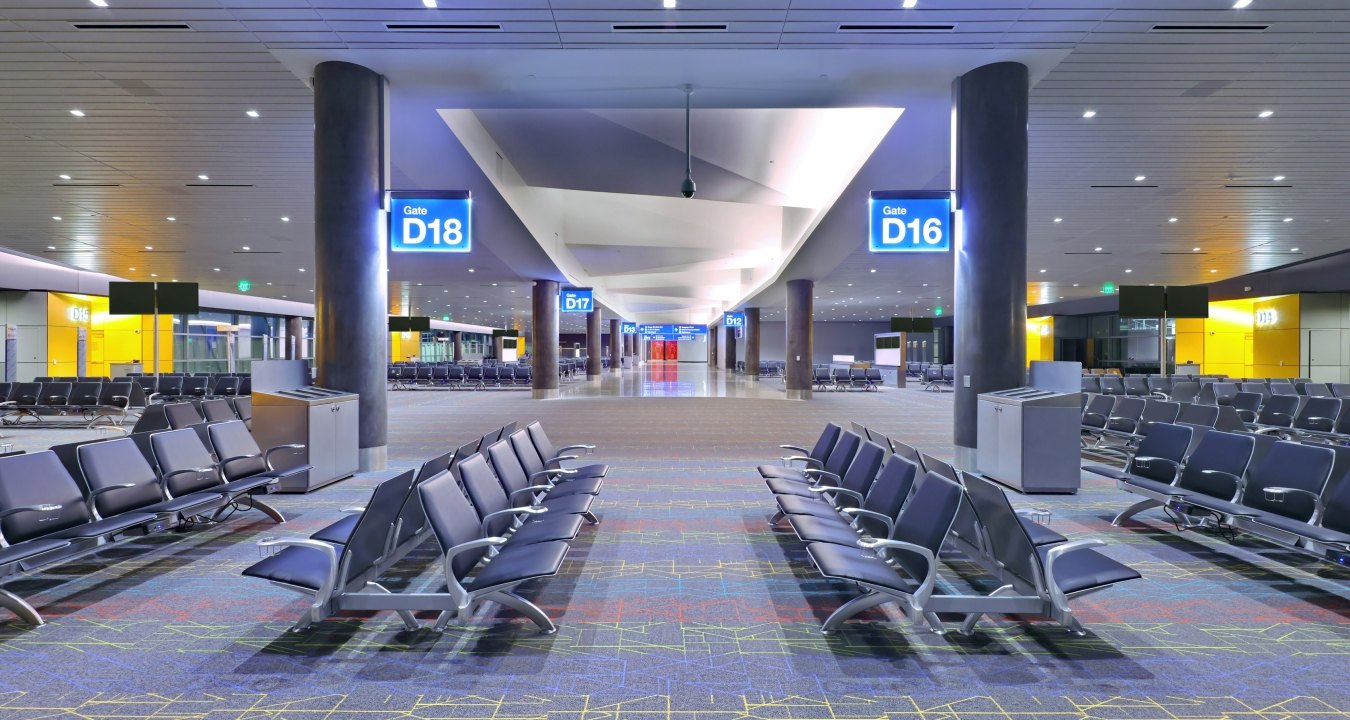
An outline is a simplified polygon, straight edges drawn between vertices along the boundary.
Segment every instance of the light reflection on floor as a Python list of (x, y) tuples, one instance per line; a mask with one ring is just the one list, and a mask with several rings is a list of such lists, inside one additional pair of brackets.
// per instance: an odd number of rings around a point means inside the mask
[(606, 370), (599, 380), (589, 381), (583, 379), (564, 384), (563, 397), (594, 397), (605, 396), (628, 397), (729, 397), (771, 399), (782, 399), (786, 398), (782, 377), (764, 378), (756, 382), (739, 375), (718, 369), (711, 369), (704, 363), (687, 363), (667, 361), (645, 363), (641, 368), (626, 370), (616, 373)]

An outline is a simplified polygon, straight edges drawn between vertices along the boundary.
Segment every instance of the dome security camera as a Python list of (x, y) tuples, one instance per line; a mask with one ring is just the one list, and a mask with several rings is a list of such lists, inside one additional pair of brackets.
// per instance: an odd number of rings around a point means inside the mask
[(687, 176), (682, 183), (680, 192), (684, 198), (692, 198), (696, 192), (696, 185), (691, 176)]

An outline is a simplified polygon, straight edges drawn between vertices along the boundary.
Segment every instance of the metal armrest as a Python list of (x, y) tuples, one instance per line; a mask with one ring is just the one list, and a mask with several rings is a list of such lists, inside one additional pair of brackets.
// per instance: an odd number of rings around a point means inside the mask
[(551, 490), (553, 486), (549, 485), (532, 485), (509, 493), (509, 498), (513, 500), (518, 494), (525, 493)]
[(326, 542), (307, 538), (280, 538), (273, 537), (260, 539), (257, 543), (257, 547), (261, 549), (271, 548), (304, 547), (317, 550), (323, 553), (328, 563), (328, 569), (325, 579), (316, 593), (316, 598), (326, 601), (331, 595), (337, 585), (338, 559), (338, 551), (337, 546)]
[(860, 503), (865, 500), (864, 496), (860, 493), (850, 489), (837, 486), (819, 485), (807, 488), (809, 491), (817, 493), (829, 493), (846, 495), (854, 498)]
[(454, 574), (452, 562), (457, 555), (473, 550), (500, 545), (508, 541), (506, 537), (486, 537), (453, 546), (446, 551), (443, 561), (443, 569), (448, 591), (460, 611), (468, 607), (470, 595), (459, 582)]
[(810, 451), (807, 449), (799, 446), (784, 444), (779, 446), (780, 450), (781, 449), (791, 450), (799, 453), (802, 455), (809, 455)]
[(349, 506), (351, 507), (341, 508), (339, 512), (348, 513), (364, 513), (367, 507), (363, 506)]
[(268, 472), (276, 472), (271, 460), (272, 453), (281, 450), (303, 450), (307, 445), (295, 443), (296, 444), (286, 444), (273, 447), (265, 451), (262, 455), (264, 462)]
[(1176, 462), (1169, 459), (1149, 456), (1135, 456), (1131, 462), (1130, 467), (1131, 469), (1135, 468), (1146, 469), (1151, 467), (1153, 463), (1158, 463), (1169, 467), (1175, 477), (1180, 465)]
[(829, 478), (835, 481), (836, 484), (842, 484), (841, 476), (822, 469), (808, 468), (802, 471), (807, 477), (816, 477), (816, 485), (824, 478)]
[(804, 463), (809, 467), (822, 468), (823, 464), (820, 460), (804, 455), (800, 456), (783, 456), (780, 458), (785, 466), (789, 466), (793, 462), (799, 461)]
[(60, 510), (63, 506), (60, 504), (41, 504), (37, 505), (16, 507), (0, 511), (0, 519), (26, 512), (52, 512)]
[(545, 462), (545, 466), (552, 465), (565, 461), (580, 459), (580, 455), (568, 454), (560, 455)]
[(1106, 423), (1109, 418), (1106, 416), (1099, 413), (1085, 412), (1082, 416), (1081, 420), (1085, 422), (1088, 418), (1100, 418), (1103, 425)]
[(1047, 553), (1044, 568), (1046, 588), (1050, 594), (1053, 604), (1060, 609), (1067, 610), (1067, 598), (1059, 587), (1054, 578), (1053, 570), (1057, 560), (1062, 556), (1075, 551), (1093, 547), (1107, 545), (1104, 541), (1097, 539), (1089, 539), (1070, 542), (1054, 546)]
[(122, 484), (117, 484), (89, 490), (90, 499), (114, 490), (136, 487), (134, 483), (124, 483)]
[(922, 612), (935, 587), (937, 574), (937, 560), (934, 554), (928, 548), (908, 542), (888, 539), (875, 539), (866, 538), (856, 541), (859, 547), (876, 550), (887, 550), (896, 549), (909, 551), (919, 555), (926, 561), (927, 570), (919, 588), (911, 595), (910, 604), (914, 610)]
[(895, 522), (893, 518), (884, 514), (862, 508), (845, 508), (840, 511), (848, 515), (873, 518), (884, 523), (888, 529), (888, 533), (893, 532)]
[(1321, 517), (1324, 507), (1321, 495), (1305, 489), (1284, 487), (1268, 487), (1263, 489), (1263, 494), (1266, 500), (1273, 503), (1280, 504), (1285, 501), (1286, 495), (1295, 494), (1310, 497), (1314, 503), (1314, 515), (1307, 521), (1310, 523)]
[(528, 481), (532, 483), (538, 478), (542, 476), (546, 478), (551, 478), (558, 475), (566, 476), (576, 474), (577, 470), (562, 468), (556, 468), (539, 471), (530, 475)]
[(1233, 483), (1234, 490), (1234, 494), (1231, 500), (1235, 500), (1240, 497), (1245, 486), (1243, 479), (1231, 473), (1215, 470), (1202, 470), (1201, 475), (1212, 478), (1221, 478), (1226, 479)]
[(526, 507), (521, 507), (509, 508), (493, 512), (486, 515), (481, 519), (480, 526), (480, 531), (486, 538), (490, 521), (497, 517), (508, 515), (513, 516), (523, 514), (536, 515), (545, 513), (549, 510), (543, 507), (530, 506)]
[(588, 455), (594, 450), (596, 446), (592, 444), (577, 444), (554, 449), (559, 455), (566, 454), (572, 451), (579, 450), (586, 450)]

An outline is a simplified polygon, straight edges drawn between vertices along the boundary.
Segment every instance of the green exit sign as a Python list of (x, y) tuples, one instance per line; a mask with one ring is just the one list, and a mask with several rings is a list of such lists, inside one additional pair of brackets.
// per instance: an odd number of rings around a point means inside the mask
[(247, 292), (252, 288), (252, 284), (249, 280), (245, 279), (240, 279), (237, 283), (237, 289), (241, 292)]
[(441, 319), (443, 320), (441, 321), (449, 322), (450, 320), (450, 316), (448, 315), (443, 315)]
[(942, 306), (938, 305), (939, 306), (935, 306), (934, 311), (935, 317), (942, 317), (944, 310)]
[(1117, 291), (1117, 286), (1113, 283), (1107, 282), (1102, 285), (1101, 290), (1101, 294), (1110, 295), (1114, 295)]

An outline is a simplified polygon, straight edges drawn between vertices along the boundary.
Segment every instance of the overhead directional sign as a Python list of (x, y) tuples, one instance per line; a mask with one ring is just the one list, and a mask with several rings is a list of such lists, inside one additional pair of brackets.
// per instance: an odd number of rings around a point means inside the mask
[(952, 224), (952, 200), (950, 192), (916, 191), (909, 192), (887, 191), (873, 191), (869, 199), (869, 251), (876, 253), (907, 252), (944, 252), (951, 250)]
[(637, 334), (639, 324), (631, 322), (623, 322), (621, 325), (621, 334), (628, 335)]
[(643, 340), (664, 341), (691, 341), (707, 335), (707, 327), (700, 325), (657, 325), (643, 324), (638, 327), (639, 334)]
[(390, 224), (389, 228), (390, 250), (396, 252), (468, 253), (471, 249), (471, 200), (468, 192), (390, 192)]
[(566, 313), (587, 313), (594, 310), (593, 291), (589, 288), (563, 288), (560, 295), (560, 311)]
[(726, 312), (724, 315), (724, 326), (728, 328), (744, 328), (746, 321), (745, 312)]

